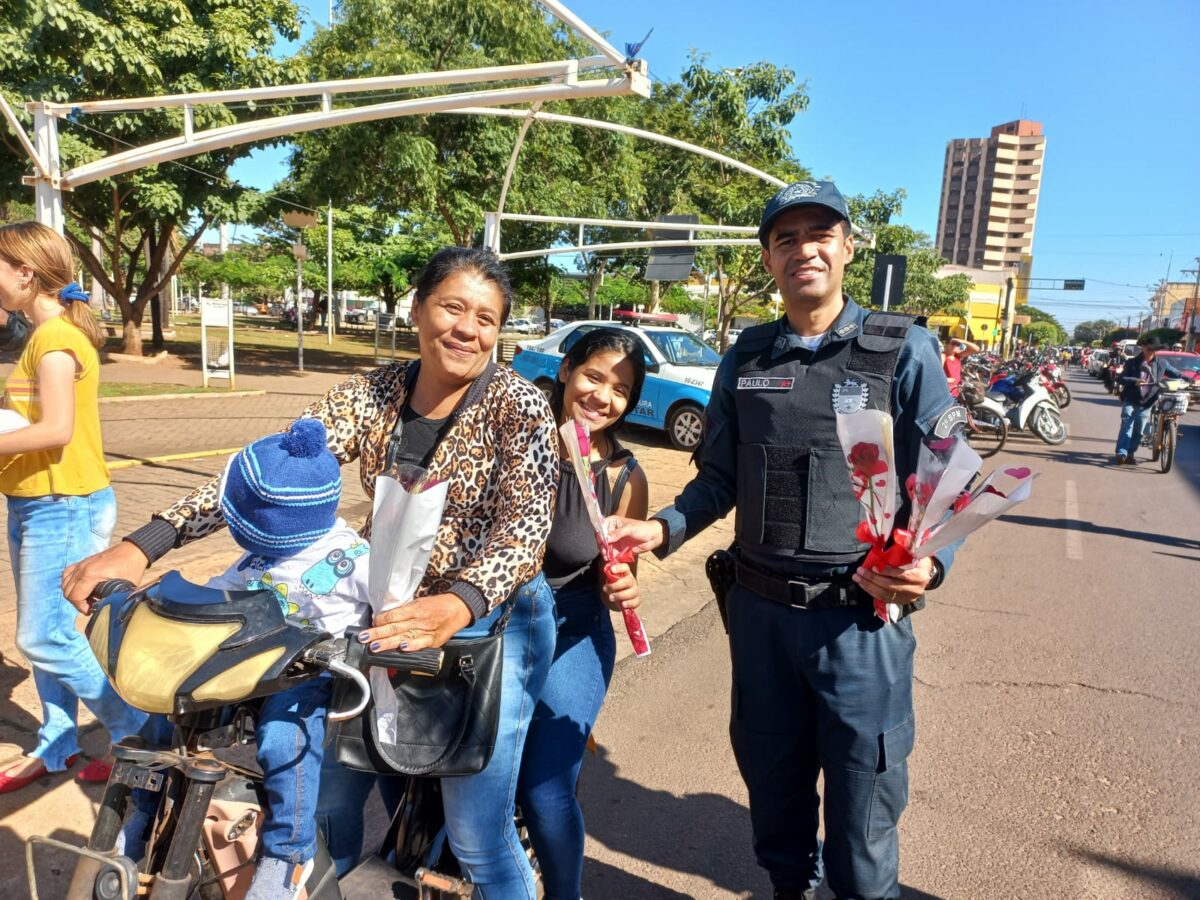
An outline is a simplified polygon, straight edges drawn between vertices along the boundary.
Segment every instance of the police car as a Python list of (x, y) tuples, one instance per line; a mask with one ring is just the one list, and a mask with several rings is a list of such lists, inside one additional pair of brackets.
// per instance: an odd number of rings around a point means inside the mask
[(608, 321), (583, 321), (569, 324), (543, 339), (520, 342), (512, 363), (513, 370), (539, 387), (549, 396), (564, 354), (587, 332), (599, 328), (614, 328), (632, 333), (642, 345), (647, 372), (639, 403), (627, 420), (632, 423), (665, 430), (675, 448), (690, 451), (698, 445), (702, 436), (704, 410), (709, 400), (720, 356), (693, 334), (678, 327), (622, 324)]

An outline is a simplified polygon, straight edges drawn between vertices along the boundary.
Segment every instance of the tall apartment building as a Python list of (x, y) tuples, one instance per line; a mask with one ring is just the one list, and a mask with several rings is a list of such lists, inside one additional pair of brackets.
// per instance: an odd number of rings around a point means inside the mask
[(1021, 255), (1031, 255), (1045, 146), (1042, 124), (1024, 119), (993, 127), (989, 138), (954, 139), (947, 144), (936, 241), (940, 254), (952, 264), (987, 269), (1007, 269), (1019, 265)]

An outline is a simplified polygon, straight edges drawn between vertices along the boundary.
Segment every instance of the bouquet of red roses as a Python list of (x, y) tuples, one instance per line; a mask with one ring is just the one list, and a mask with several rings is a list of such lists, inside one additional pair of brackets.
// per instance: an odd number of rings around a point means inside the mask
[[(850, 414), (838, 414), (837, 430), (850, 474), (852, 488), (864, 514), (856, 530), (856, 538), (870, 545), (863, 566), (878, 571), (887, 566), (904, 569), (965, 537), (1029, 496), (1034, 475), (1027, 467), (1008, 467), (991, 473), (972, 490), (967, 488), (978, 473), (981, 459), (961, 434), (923, 440), (914, 473), (907, 477), (904, 487), (912, 505), (906, 528), (895, 528), (894, 516), (898, 491), (894, 462), (891, 415), (877, 410), (865, 410)], [(898, 620), (900, 607), (877, 599), (874, 604), (876, 615), (886, 623)]]

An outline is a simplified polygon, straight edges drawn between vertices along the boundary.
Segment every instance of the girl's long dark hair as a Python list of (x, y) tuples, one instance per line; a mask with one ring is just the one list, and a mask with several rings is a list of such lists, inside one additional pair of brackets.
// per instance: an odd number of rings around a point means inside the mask
[[(633, 382), (625, 410), (616, 421), (604, 430), (607, 435), (614, 436), (630, 413), (637, 407), (646, 373), (644, 350), (637, 338), (626, 331), (614, 328), (598, 328), (587, 332), (566, 351), (563, 360), (569, 374), (597, 353), (608, 352), (619, 352), (631, 361), (634, 372)], [(550, 399), (550, 404), (556, 423), (561, 423), (564, 415), (565, 393), (565, 383), (556, 377)]]

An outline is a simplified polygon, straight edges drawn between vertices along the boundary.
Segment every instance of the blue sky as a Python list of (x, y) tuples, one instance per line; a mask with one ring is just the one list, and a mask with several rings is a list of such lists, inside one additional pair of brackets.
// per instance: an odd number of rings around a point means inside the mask
[[(909, 193), (900, 221), (927, 232), (935, 231), (944, 147), (951, 138), (986, 136), (994, 125), (1022, 117), (1042, 121), (1048, 141), (1034, 247), (1034, 277), (1088, 279), (1084, 293), (1032, 292), (1031, 303), (1054, 312), (1068, 328), (1085, 319), (1138, 317), (1156, 281), (1194, 279), (1179, 273), (1200, 257), (1200, 70), (1194, 50), (1200, 31), (1200, 4), (1194, 0), (1152, 0), (1134, 6), (1109, 0), (1056, 2), (1013, 0), (1003, 5), (944, 2), (810, 4), (772, 0), (567, 0), (568, 6), (619, 46), (655, 30), (641, 54), (658, 78), (678, 78), (693, 47), (708, 53), (711, 65), (732, 67), (763, 59), (792, 68), (808, 90), (811, 106), (792, 123), (793, 143), (798, 158), (818, 176), (833, 178), (847, 194), (902, 187)], [(233, 175), (249, 185), (267, 187), (283, 174), (282, 153), (277, 150), (240, 163)], [(312, 4), (314, 16), (324, 23), (326, 3)]]

